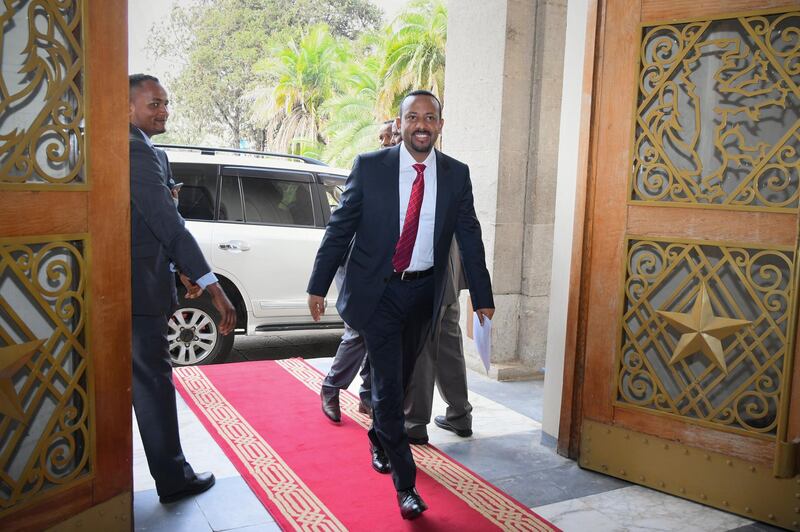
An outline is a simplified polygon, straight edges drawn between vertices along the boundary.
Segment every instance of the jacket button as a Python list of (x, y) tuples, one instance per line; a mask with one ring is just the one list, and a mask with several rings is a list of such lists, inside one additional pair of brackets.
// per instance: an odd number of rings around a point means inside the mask
[(383, 278), (384, 283), (388, 283), (389, 279), (390, 278), (387, 277)]

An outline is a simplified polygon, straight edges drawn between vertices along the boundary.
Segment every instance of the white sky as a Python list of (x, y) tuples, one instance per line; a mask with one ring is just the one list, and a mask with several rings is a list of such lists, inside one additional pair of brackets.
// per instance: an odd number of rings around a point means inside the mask
[[(150, 29), (154, 23), (167, 17), (175, 4), (183, 5), (192, 3), (192, 0), (129, 0), (128, 5), (129, 50), (129, 73), (148, 73), (158, 76), (162, 76), (176, 66), (167, 61), (160, 61), (155, 64), (153, 58), (149, 57), (146, 47)], [(383, 10), (386, 16), (386, 21), (392, 20), (407, 2), (407, 0), (370, 0)]]

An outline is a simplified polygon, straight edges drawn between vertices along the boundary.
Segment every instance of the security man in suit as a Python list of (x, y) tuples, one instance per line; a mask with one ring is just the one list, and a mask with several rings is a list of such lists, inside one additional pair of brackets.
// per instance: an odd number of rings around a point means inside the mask
[(343, 319), (365, 337), (372, 374), (373, 426), (369, 433), (373, 468), (380, 472), (391, 471), (402, 518), (417, 518), (427, 507), (415, 487), (416, 470), (404, 425), (403, 403), (405, 389), (421, 346), (435, 324), (442, 304), (450, 245), (455, 234), (462, 253), (464, 269), (478, 318), (492, 317), (494, 310), (490, 278), (486, 267), (480, 225), (475, 215), (469, 170), (466, 165), (434, 149), (443, 124), (439, 99), (428, 91), (413, 91), (404, 98), (400, 107), (399, 125), (403, 142), (396, 147), (357, 156), (338, 207), (332, 214), (318, 252), (308, 287), (310, 313), (316, 321), (324, 311), (324, 298), (349, 245), (353, 241), (344, 282), (336, 305)]
[(220, 315), (219, 329), (222, 334), (230, 334), (235, 324), (235, 311), (178, 212), (168, 185), (169, 177), (149, 137), (164, 132), (168, 115), (168, 94), (155, 77), (136, 73), (129, 78), (130, 166), (131, 200), (131, 248), (133, 357), (133, 402), (147, 460), (161, 503), (167, 503), (208, 490), (216, 482), (212, 473), (195, 473), (183, 455), (179, 438), (175, 391), (172, 380), (172, 368), (167, 338), (168, 320), (177, 305), (174, 269), (178, 270), (190, 296), (195, 298), (206, 289)]

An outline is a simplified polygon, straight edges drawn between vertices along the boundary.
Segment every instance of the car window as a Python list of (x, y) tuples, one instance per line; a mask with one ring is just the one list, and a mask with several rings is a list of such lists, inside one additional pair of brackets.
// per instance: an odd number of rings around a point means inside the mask
[(239, 180), (237, 176), (222, 176), (222, 185), (220, 199), (220, 204), (219, 219), (222, 220), (243, 222), (244, 220), (239, 184)]
[(314, 226), (314, 218), (310, 184), (301, 182), (282, 181), (265, 178), (247, 177), (241, 178), (247, 223), (263, 223), (285, 225)]
[(324, 186), (327, 202), (331, 212), (335, 211), (339, 206), (341, 195), (343, 190), (342, 186), (331, 185), (326, 183)]
[(329, 208), (329, 213), (326, 213), (326, 218), (332, 212), (336, 210), (339, 206), (345, 183), (344, 179), (330, 175), (320, 174), (319, 177), (322, 183), (323, 189), (325, 192), (325, 197), (326, 203)]
[(190, 165), (172, 164), (173, 178), (176, 183), (184, 183), (179, 193), (179, 201), (178, 210), (185, 220), (213, 220), (214, 216), (215, 199), (217, 184), (217, 167), (213, 165), (194, 166)]

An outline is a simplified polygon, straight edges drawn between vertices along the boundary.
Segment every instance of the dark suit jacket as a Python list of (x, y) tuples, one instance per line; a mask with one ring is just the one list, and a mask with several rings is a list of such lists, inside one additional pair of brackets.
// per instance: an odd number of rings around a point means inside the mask
[[(310, 294), (325, 296), (351, 240), (355, 236), (342, 289), (336, 306), (344, 321), (357, 330), (362, 329), (374, 312), (393, 270), (391, 261), (399, 235), (399, 146), (361, 155), (356, 159), (337, 210), (333, 212), (317, 255), (308, 288)], [(469, 169), (465, 164), (437, 151), (437, 196), (434, 231), (434, 304), (431, 317), (436, 325), (443, 298), (449, 254), (454, 233), (461, 250), (464, 269), (469, 286), (474, 308), (494, 308), (491, 285), (486, 265), (480, 225), (475, 215)]]
[(168, 156), (165, 150), (158, 148), (154, 148), (155, 151), (164, 172), (164, 177), (167, 185), (170, 190), (174, 187), (175, 183), (172, 172), (169, 162)]
[(174, 273), (170, 269), (170, 262), (175, 263), (181, 271), (195, 281), (211, 271), (196, 241), (186, 228), (174, 204), (167, 185), (167, 177), (155, 149), (147, 144), (142, 132), (131, 126), (129, 135), (130, 147), (132, 295), (132, 312), (136, 315), (163, 315), (171, 313), (177, 302)]

